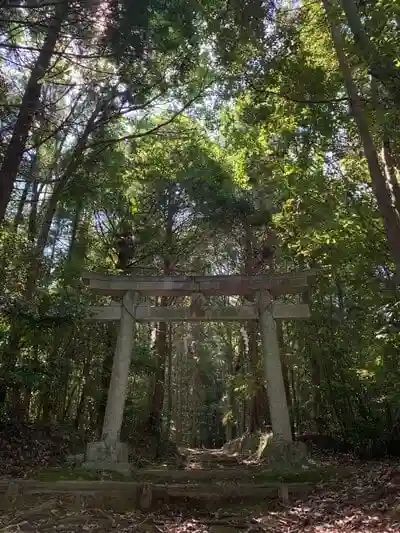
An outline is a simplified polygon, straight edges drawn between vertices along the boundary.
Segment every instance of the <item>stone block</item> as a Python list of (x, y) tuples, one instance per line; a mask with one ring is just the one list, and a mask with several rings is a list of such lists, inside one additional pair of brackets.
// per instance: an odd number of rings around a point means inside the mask
[(306, 463), (308, 458), (307, 447), (304, 443), (296, 441), (294, 442), (289, 442), (272, 439), (267, 444), (262, 451), (259, 451), (259, 459), (267, 462), (271, 467), (290, 466), (294, 466), (304, 464)]
[(66, 463), (72, 465), (80, 465), (84, 462), (85, 458), (85, 454), (81, 453), (83, 454), (75, 454), (67, 455), (66, 458)]
[(128, 477), (132, 476), (132, 471), (131, 464), (127, 462), (100, 461), (86, 461), (82, 464), (82, 468), (89, 470), (109, 472), (116, 472)]
[(86, 453), (86, 462), (96, 462), (119, 463), (129, 463), (129, 450), (128, 445), (118, 441), (98, 441), (96, 442), (88, 443)]

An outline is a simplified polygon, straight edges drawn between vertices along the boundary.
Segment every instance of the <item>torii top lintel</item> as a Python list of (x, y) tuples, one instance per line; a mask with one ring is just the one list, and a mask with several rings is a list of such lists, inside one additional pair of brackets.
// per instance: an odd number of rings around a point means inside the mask
[(202, 293), (207, 296), (220, 296), (237, 295), (244, 296), (253, 294), (261, 290), (269, 291), (275, 296), (286, 294), (295, 294), (304, 292), (315, 279), (316, 275), (314, 271), (263, 275), (186, 276), (174, 276), (170, 277), (118, 275), (108, 274), (86, 273), (81, 276), (84, 281), (93, 292), (104, 295), (119, 296), (129, 291), (137, 292), (149, 296), (186, 296), (195, 293)]

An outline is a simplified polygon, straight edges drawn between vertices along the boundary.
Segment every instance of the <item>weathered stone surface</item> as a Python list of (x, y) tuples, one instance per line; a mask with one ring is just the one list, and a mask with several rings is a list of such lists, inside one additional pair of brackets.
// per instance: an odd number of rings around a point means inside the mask
[(232, 454), (238, 454), (246, 456), (253, 455), (258, 451), (260, 444), (265, 435), (259, 432), (254, 433), (245, 433), (240, 437), (224, 444), (223, 449), (226, 452)]
[(263, 448), (260, 446), (258, 453), (258, 459), (268, 462), (269, 465), (273, 467), (278, 466), (286, 466), (304, 464), (307, 460), (307, 446), (301, 442), (288, 442), (272, 439)]
[[(279, 482), (258, 484), (253, 482), (234, 484), (152, 484), (134, 481), (90, 481), (86, 480), (42, 482), (23, 479), (18, 481), (18, 491), (23, 498), (23, 502), (33, 509), (37, 509), (43, 515), (43, 495), (48, 499), (53, 509), (55, 496), (68, 509), (71, 505), (76, 511), (83, 507), (91, 507), (109, 509), (119, 512), (130, 511), (139, 508), (147, 512), (151, 509), (155, 509), (172, 504), (191, 504), (217, 510), (226, 505), (230, 505), (234, 502), (241, 506), (243, 502), (256, 503), (264, 502), (267, 498), (273, 500), (291, 495), (305, 495), (312, 490), (312, 484), (297, 483), (283, 484)], [(4, 510), (16, 504), (12, 497), (10, 503), (1, 501), (2, 494), (0, 489), (0, 506), (4, 502)], [(7, 483), (3, 483), (3, 494), (7, 489)]]
[(272, 313), (273, 305), (273, 298), (271, 294), (261, 290), (258, 296), (258, 300), (260, 312), (260, 324), (262, 345), (263, 349), (265, 378), (267, 385), (267, 391), (272, 429), (275, 437), (283, 441), (292, 442), (292, 434), (289, 413), (283, 377), (277, 326)]
[(69, 464), (81, 465), (84, 462), (85, 458), (85, 454), (81, 453), (83, 454), (73, 454), (66, 456), (66, 463)]
[(126, 476), (130, 476), (132, 471), (132, 466), (129, 462), (129, 449), (128, 445), (119, 441), (98, 441), (87, 444), (86, 460), (82, 465), (83, 468), (92, 470), (103, 471), (114, 471)]
[(86, 461), (91, 462), (100, 462), (129, 463), (129, 449), (128, 445), (119, 441), (95, 441), (97, 442), (88, 443), (86, 454)]
[(123, 298), (120, 325), (113, 363), (106, 407), (102, 431), (102, 440), (114, 442), (119, 440), (123, 417), (128, 385), (133, 343), (135, 334), (136, 322), (134, 317), (134, 313), (131, 312), (137, 304), (139, 296), (133, 293), (126, 293)]
[(86, 461), (82, 464), (82, 468), (89, 470), (112, 472), (117, 472), (129, 478), (132, 474), (131, 464), (127, 462), (100, 461)]
[(284, 441), (274, 438), (273, 434), (269, 432), (264, 433), (256, 432), (257, 433), (245, 434), (239, 438), (229, 442), (222, 447), (224, 451), (231, 454), (239, 454), (245, 456), (252, 456), (257, 459), (267, 463), (270, 467), (281, 466), (286, 466), (299, 464), (303, 464), (307, 459), (307, 445), (302, 442), (290, 442)]
[(282, 294), (293, 294), (302, 293), (315, 278), (315, 272), (311, 271), (273, 274), (267, 275), (244, 276), (238, 275), (210, 276), (178, 276), (170, 277), (109, 275), (86, 272), (82, 277), (92, 291), (101, 294), (107, 294), (113, 296), (117, 296), (128, 291), (137, 291), (144, 295), (153, 296), (188, 296), (195, 292), (200, 292), (206, 295), (247, 295), (259, 290), (269, 290), (276, 296)]
[(263, 456), (264, 452), (273, 439), (273, 434), (269, 432), (267, 433), (259, 433), (258, 435), (258, 439), (257, 446), (255, 452), (257, 459), (260, 460)]

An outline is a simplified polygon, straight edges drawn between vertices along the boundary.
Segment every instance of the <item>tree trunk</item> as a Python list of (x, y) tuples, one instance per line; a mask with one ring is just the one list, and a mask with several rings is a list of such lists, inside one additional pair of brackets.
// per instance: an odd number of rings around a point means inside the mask
[[(287, 403), (289, 412), (293, 411), (292, 395), (290, 390), (289, 375), (284, 339), (283, 326), (281, 321), (277, 321), (276, 323), (278, 339), (280, 350), (281, 355), (281, 359), (282, 371)], [(294, 440), (295, 434), (295, 429), (294, 418), (292, 415), (291, 420), (291, 424), (292, 436)]]
[(234, 438), (236, 423), (235, 425), (237, 406), (236, 408), (235, 393), (234, 388), (232, 380), (234, 376), (235, 372), (234, 365), (234, 349), (232, 335), (232, 330), (233, 329), (229, 328), (228, 333), (228, 340), (226, 348), (226, 355), (228, 371), (227, 373), (229, 381), (228, 382), (228, 387), (227, 396), (228, 404), (227, 408), (230, 415), (225, 425), (225, 440), (228, 442)]
[(117, 340), (117, 331), (114, 323), (110, 323), (105, 326), (106, 330), (106, 354), (103, 361), (102, 368), (100, 386), (100, 397), (97, 412), (98, 413), (97, 420), (97, 426), (99, 438), (100, 438), (106, 409), (109, 386), (110, 386), (111, 373), (112, 369), (114, 353)]
[(59, 237), (61, 233), (61, 227), (62, 221), (60, 211), (58, 211), (55, 223), (55, 227), (53, 231), (50, 256), (50, 264), (54, 264), (55, 260), (55, 256), (57, 244)]
[[(250, 402), (249, 409), (248, 430), (252, 432), (263, 429), (268, 421), (268, 401), (264, 383), (264, 376), (261, 359), (261, 355), (258, 343), (259, 327), (257, 322), (249, 321), (246, 327), (248, 339), (248, 359), (254, 382), (254, 386), (253, 395)], [(247, 225), (244, 229), (245, 274), (250, 275), (255, 273), (254, 235), (251, 226)], [(254, 297), (248, 297), (248, 301), (254, 302)]]
[[(162, 416), (161, 418), (164, 398), (165, 372), (168, 347), (167, 324), (163, 322), (159, 324), (157, 335), (156, 345), (157, 361), (157, 366), (154, 378), (154, 387), (151, 402), (150, 410), (147, 423), (147, 432), (149, 436), (155, 438), (158, 447), (160, 443), (161, 434)], [(161, 300), (161, 305), (166, 305), (167, 298), (163, 297)]]
[(75, 215), (73, 221), (70, 243), (68, 253), (67, 262), (70, 263), (75, 254), (76, 249), (79, 244), (77, 237), (78, 237), (78, 233), (79, 225), (81, 220), (82, 208), (82, 202), (78, 201), (76, 208)]
[(76, 413), (74, 424), (75, 429), (83, 431), (84, 416), (86, 407), (86, 403), (89, 391), (89, 378), (92, 360), (92, 357), (90, 353), (88, 353), (85, 361), (82, 373), (82, 380), (83, 384), (82, 386), (81, 393)]
[(254, 388), (249, 407), (249, 424), (248, 431), (253, 432), (263, 430), (268, 422), (268, 400), (264, 382), (264, 377), (262, 369), (261, 357), (258, 340), (258, 330), (259, 326), (257, 322), (252, 321), (247, 324), (248, 344), (248, 360), (254, 384)]
[(390, 141), (387, 133), (384, 133), (382, 153), (382, 158), (384, 165), (386, 176), (391, 188), (393, 196), (395, 207), (398, 213), (400, 214), (400, 186), (398, 178), (399, 171), (396, 167), (393, 155), (392, 154)]
[(30, 187), (30, 182), (26, 181), (20, 200), (19, 200), (16, 214), (14, 218), (13, 229), (15, 232), (17, 231), (19, 226), (23, 220), (23, 213)]
[(367, 161), (373, 189), (376, 197), (379, 210), (382, 217), (389, 247), (391, 254), (396, 266), (397, 277), (400, 281), (400, 215), (392, 204), (391, 194), (385, 177), (380, 167), (377, 151), (372, 138), (366, 117), (357, 88), (353, 80), (351, 70), (348, 64), (344, 49), (342, 36), (333, 19), (329, 0), (323, 0), (323, 4), (325, 9), (329, 27), (339, 64), (343, 77), (346, 89), (350, 99), (350, 105), (352, 113), (357, 125)]
[[(162, 427), (162, 413), (164, 398), (166, 361), (169, 349), (168, 344), (168, 325), (165, 323), (159, 323), (156, 342), (157, 364), (153, 393), (147, 425), (147, 429), (149, 436), (153, 437), (156, 443), (158, 455), (161, 441)], [(172, 250), (173, 238), (173, 224), (176, 208), (174, 199), (175, 185), (169, 185), (166, 191), (165, 204), (166, 209), (165, 230), (165, 239), (167, 254), (164, 260), (164, 276), (168, 276), (171, 271), (172, 260), (170, 255)], [(169, 306), (169, 298), (162, 296), (160, 300), (161, 306)]]
[(194, 325), (192, 328), (195, 344), (194, 349), (190, 349), (191, 363), (191, 368), (192, 374), (191, 378), (192, 382), (190, 398), (190, 446), (194, 448), (199, 447), (199, 425), (200, 427), (199, 413), (201, 388), (202, 384), (199, 374), (198, 358), (197, 354), (198, 350), (199, 336), (195, 334), (199, 332), (198, 325)]
[(38, 235), (32, 264), (33, 266), (29, 277), (34, 280), (38, 278), (40, 273), (40, 267), (42, 258), (48, 239), (51, 227), (57, 208), (60, 196), (69, 182), (72, 176), (74, 176), (80, 164), (87, 145), (88, 140), (96, 125), (96, 121), (106, 106), (106, 100), (100, 100), (97, 104), (87, 123), (85, 128), (74, 149), (73, 154), (57, 182), (45, 208), (41, 226)]
[(183, 430), (183, 402), (184, 392), (183, 388), (184, 386), (183, 371), (185, 356), (187, 351), (186, 342), (186, 337), (182, 327), (180, 325), (177, 335), (182, 335), (182, 336), (177, 343), (176, 350), (176, 366), (175, 364), (176, 371), (175, 406), (174, 410), (175, 434), (175, 441), (178, 446), (182, 444)]
[(60, 2), (56, 7), (56, 11), (49, 24), (44, 42), (38, 57), (30, 75), (22, 100), (19, 112), (10, 141), (7, 147), (5, 155), (0, 170), (0, 222), (4, 220), (5, 215), (8, 203), (9, 203), (30, 130), (32, 126), (40, 100), (42, 85), (42, 80), (49, 68), (56, 45), (59, 38), (63, 21), (65, 19), (68, 9), (68, 2)]
[(30, 243), (34, 243), (37, 235), (38, 209), (40, 194), (38, 183), (34, 176), (32, 183), (31, 190), (31, 206), (29, 214), (28, 227), (28, 238)]
[[(247, 424), (247, 402), (243, 396), (240, 401), (241, 402), (237, 402), (237, 413), (236, 417), (237, 421), (237, 436), (243, 435), (246, 430)], [(246, 375), (246, 370), (245, 366), (246, 360), (246, 344), (244, 336), (244, 331), (242, 330), (240, 338), (238, 360), (235, 366), (234, 370), (236, 375), (239, 371), (243, 371), (243, 375)]]
[[(320, 353), (319, 346), (315, 347), (312, 339), (308, 331), (302, 343), (305, 354), (309, 354), (310, 360), (310, 369), (312, 386), (313, 404), (312, 402), (313, 407), (312, 414), (315, 428), (318, 433), (323, 433), (325, 425), (323, 414), (321, 387), (322, 373), (320, 363)], [(310, 306), (311, 304), (311, 300), (309, 291), (307, 291), (302, 294), (302, 302)], [(340, 286), (337, 282), (338, 292), (338, 300), (343, 302), (343, 297)]]
[[(353, 36), (356, 49), (358, 54), (365, 62), (371, 75), (384, 85), (391, 96), (396, 105), (400, 107), (400, 74), (398, 69), (395, 65), (396, 55), (384, 55), (380, 54), (367, 34), (363, 26), (356, 2), (353, 0), (341, 0), (348, 24)], [(326, 4), (326, 0), (324, 0), (324, 5)]]
[(294, 368), (291, 368), (290, 373), (290, 378), (292, 393), (293, 416), (294, 422), (294, 426), (295, 430), (299, 433), (301, 432), (301, 418), (300, 413), (298, 393), (297, 382)]
[(382, 102), (382, 94), (375, 79), (371, 78), (371, 95), (372, 103), (376, 111), (377, 134), (382, 140), (381, 158), (386, 179), (392, 194), (393, 205), (400, 215), (400, 187), (398, 179), (399, 177), (399, 170), (396, 166), (396, 162), (392, 152), (390, 140), (390, 131), (386, 123), (386, 112), (384, 104)]
[(170, 439), (171, 428), (172, 412), (173, 395), (172, 390), (172, 374), (173, 370), (172, 366), (172, 353), (173, 349), (172, 342), (172, 324), (168, 324), (168, 335), (167, 358), (168, 375), (167, 384), (167, 391), (166, 398), (167, 402), (166, 409), (165, 439), (168, 440)]

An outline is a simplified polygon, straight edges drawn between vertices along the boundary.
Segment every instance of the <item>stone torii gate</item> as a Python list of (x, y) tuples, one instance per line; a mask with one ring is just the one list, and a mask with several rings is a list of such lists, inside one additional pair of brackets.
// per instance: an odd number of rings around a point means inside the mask
[[(128, 464), (128, 447), (119, 441), (127, 392), (129, 371), (137, 322), (208, 321), (239, 321), (258, 320), (260, 324), (265, 374), (270, 410), (272, 428), (275, 439), (288, 443), (292, 442), (292, 435), (281, 364), (275, 320), (304, 319), (310, 316), (309, 305), (302, 303), (286, 304), (275, 299), (285, 294), (300, 294), (305, 292), (315, 277), (313, 272), (244, 276), (240, 275), (224, 276), (191, 276), (153, 277), (110, 275), (87, 273), (82, 276), (89, 289), (98, 294), (120, 299), (108, 306), (92, 308), (89, 320), (106, 321), (120, 321), (120, 326), (113, 363), (101, 441), (88, 444), (86, 466), (96, 466), (100, 462), (107, 463), (108, 467), (120, 465), (122, 471)], [(140, 303), (140, 296), (191, 297), (191, 307), (158, 307)], [(235, 295), (247, 298), (256, 296), (255, 302), (239, 306), (227, 306), (219, 307), (207, 305), (206, 296), (226, 296)]]

